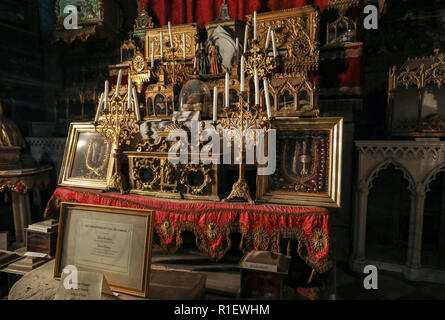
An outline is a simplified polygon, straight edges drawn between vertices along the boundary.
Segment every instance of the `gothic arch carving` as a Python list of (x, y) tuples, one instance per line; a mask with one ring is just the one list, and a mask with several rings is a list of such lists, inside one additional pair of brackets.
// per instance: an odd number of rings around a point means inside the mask
[(430, 171), (426, 176), (422, 184), (424, 192), (427, 193), (429, 190), (430, 192), (430, 183), (436, 179), (437, 174), (438, 174), (445, 171), (445, 163), (441, 163)]
[(404, 179), (408, 181), (408, 190), (413, 193), (414, 193), (416, 189), (415, 186), (415, 181), (410, 172), (402, 165), (393, 159), (387, 159), (377, 165), (366, 178), (366, 185), (368, 186), (368, 190), (372, 189), (373, 185), (373, 182), (378, 175), (380, 171), (386, 169), (390, 164), (394, 165), (395, 169), (400, 170), (403, 174)]

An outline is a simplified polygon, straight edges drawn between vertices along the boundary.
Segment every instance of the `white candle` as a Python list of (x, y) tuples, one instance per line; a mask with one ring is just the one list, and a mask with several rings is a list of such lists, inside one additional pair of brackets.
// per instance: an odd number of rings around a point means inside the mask
[(242, 56), (241, 59), (240, 76), (240, 92), (244, 92), (245, 90), (245, 63), (244, 56)]
[(265, 79), (263, 80), (264, 90), (265, 98), (267, 114), (268, 119), (272, 118), (271, 117), (271, 113), (270, 98), (268, 88), (268, 84), (267, 79)]
[(248, 25), (246, 24), (245, 28), (244, 41), (244, 45), (243, 52), (245, 53), (247, 49), (248, 33)]
[(239, 39), (240, 38), (236, 37), (235, 45), (236, 49), (236, 57), (238, 60), (239, 56)]
[(128, 96), (127, 105), (127, 109), (131, 109), (132, 95), (132, 82), (130, 74), (128, 74)]
[(185, 33), (182, 34), (183, 46), (183, 57), (185, 61), (186, 59), (186, 38)]
[(116, 85), (115, 97), (117, 98), (119, 95), (119, 91), (121, 83), (122, 77), (122, 75), (123, 69), (120, 69), (119, 71), (117, 80)]
[(276, 58), (277, 54), (275, 40), (274, 33), (273, 29), (271, 32), (271, 36), (273, 51), (274, 58)]
[(108, 108), (108, 102), (109, 86), (109, 82), (107, 79), (105, 82), (104, 99), (104, 110)]
[(216, 121), (217, 119), (217, 102), (218, 90), (217, 86), (215, 86), (213, 92), (214, 90), (213, 99), (213, 121)]
[(154, 56), (155, 46), (155, 42), (153, 41), (152, 40), (151, 56), (151, 67), (154, 68)]
[(169, 20), (168, 23), (169, 34), (170, 40), (170, 46), (172, 50), (173, 48), (173, 38), (171, 24)]
[(163, 33), (164, 32), (160, 31), (160, 54), (162, 60), (163, 57)]
[(257, 13), (258, 12), (254, 11), (254, 40), (258, 39), (257, 38)]
[(268, 49), (269, 45), (271, 30), (271, 25), (270, 27), (269, 25), (266, 39), (265, 48), (266, 49)]
[(226, 72), (225, 77), (225, 107), (229, 107), (229, 74), (230, 73)]
[(195, 55), (194, 60), (193, 69), (196, 69), (197, 63), (197, 59)]
[(95, 120), (93, 121), (98, 122), (100, 114), (100, 112), (102, 108), (104, 97), (104, 93), (102, 93), (100, 97), (99, 103), (97, 109), (95, 119)]
[(140, 115), (140, 111), (138, 102), (138, 98), (137, 93), (135, 89), (135, 87), (132, 88), (134, 102), (136, 117), (137, 121), (140, 121), (141, 119)]
[(259, 86), (258, 71), (259, 70), (255, 69), (254, 73), (254, 77), (255, 95), (255, 105), (259, 105)]

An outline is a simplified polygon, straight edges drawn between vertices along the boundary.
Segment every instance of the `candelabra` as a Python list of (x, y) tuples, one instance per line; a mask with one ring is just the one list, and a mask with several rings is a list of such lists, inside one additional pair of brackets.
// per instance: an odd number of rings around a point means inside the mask
[(166, 81), (174, 84), (180, 83), (187, 79), (192, 72), (192, 68), (188, 65), (187, 67), (186, 58), (180, 59), (176, 56), (177, 48), (169, 46), (166, 46), (165, 53), (159, 65), (152, 66), (152, 73), (158, 78), (162, 81)]
[[(248, 135), (255, 135), (256, 130), (264, 130), (265, 133), (270, 129), (271, 124), (261, 108), (257, 105), (251, 107), (247, 101), (247, 92), (244, 91), (239, 93), (239, 100), (236, 104), (235, 102), (233, 110), (229, 107), (225, 108), (226, 118), (221, 120), (222, 127), (227, 130), (231, 130), (234, 134), (236, 139), (239, 139), (241, 147), (241, 158), (239, 162), (239, 175), (238, 179), (234, 184), (228, 197), (222, 200), (224, 202), (236, 198), (240, 198), (246, 200), (251, 204), (255, 204), (251, 196), (248, 184), (245, 178), (245, 164), (243, 161), (243, 150), (247, 142)], [(248, 139), (253, 143), (255, 143), (256, 139)]]
[(131, 81), (129, 81), (128, 92), (121, 96), (119, 90), (121, 77), (120, 76), (116, 88), (116, 92), (108, 98), (107, 85), (103, 98), (99, 104), (98, 110), (94, 124), (97, 132), (104, 137), (106, 143), (111, 142), (113, 151), (112, 156), (114, 167), (114, 173), (107, 183), (106, 191), (113, 190), (118, 190), (123, 194), (125, 190), (126, 182), (125, 176), (121, 172), (120, 164), (122, 156), (122, 145), (129, 144), (139, 130), (141, 124), (136, 90), (131, 88)]
[(258, 40), (252, 40), (252, 47), (243, 54), (244, 58), (246, 62), (246, 67), (245, 72), (250, 76), (254, 78), (256, 69), (258, 73), (258, 77), (262, 79), (266, 79), (272, 72), (276, 67), (276, 60), (275, 56), (269, 56), (268, 49), (260, 46)]

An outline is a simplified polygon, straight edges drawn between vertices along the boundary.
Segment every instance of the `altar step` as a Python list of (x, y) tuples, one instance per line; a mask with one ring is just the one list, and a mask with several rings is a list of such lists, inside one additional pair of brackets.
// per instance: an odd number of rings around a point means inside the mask
[(161, 249), (153, 248), (152, 257), (152, 264), (173, 269), (178, 269), (194, 271), (202, 273), (207, 276), (206, 287), (206, 299), (227, 299), (239, 297), (240, 287), (240, 275), (238, 263), (241, 257), (228, 255), (218, 262), (214, 262), (205, 255), (196, 250), (181, 250), (173, 254), (166, 253)]

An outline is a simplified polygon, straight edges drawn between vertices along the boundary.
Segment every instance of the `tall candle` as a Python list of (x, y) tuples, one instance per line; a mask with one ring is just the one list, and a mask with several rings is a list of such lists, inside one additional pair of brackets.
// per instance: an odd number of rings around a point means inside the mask
[(168, 21), (168, 26), (170, 41), (170, 46), (172, 50), (173, 48), (173, 41), (172, 30), (170, 21)]
[(244, 56), (242, 56), (241, 59), (240, 76), (240, 92), (244, 92), (245, 90), (245, 63)]
[(102, 108), (104, 97), (104, 93), (102, 93), (100, 97), (99, 102), (96, 113), (95, 120), (93, 121), (98, 122), (100, 114), (100, 112)]
[(255, 105), (259, 105), (259, 86), (258, 71), (259, 70), (255, 69), (254, 74), (254, 78), (255, 96)]
[(115, 97), (117, 98), (119, 95), (119, 91), (121, 83), (122, 77), (122, 75), (123, 69), (120, 69), (119, 71), (117, 80), (116, 85)]
[(151, 56), (151, 67), (154, 68), (154, 57), (155, 43), (156, 42), (152, 41)]
[(138, 98), (137, 93), (135, 89), (135, 87), (133, 87), (132, 90), (134, 102), (136, 117), (137, 121), (140, 121), (141, 119), (140, 115), (140, 111), (138, 102)]
[(132, 94), (132, 82), (130, 74), (128, 74), (128, 96), (127, 105), (127, 109), (131, 109), (132, 97), (131, 98)]
[(197, 59), (195, 55), (194, 60), (193, 69), (196, 69), (197, 65)]
[(236, 54), (236, 58), (238, 61), (239, 57), (239, 39), (240, 38), (236, 37), (235, 45), (236, 49), (235, 54)]
[(230, 73), (226, 72), (225, 77), (225, 107), (229, 107), (229, 74)]
[(271, 36), (273, 51), (274, 58), (276, 58), (277, 54), (275, 40), (274, 33), (273, 29), (271, 32)]
[(269, 120), (271, 117), (271, 113), (270, 98), (268, 88), (268, 84), (267, 79), (265, 79), (263, 80), (264, 90), (266, 104), (267, 116)]
[(247, 49), (248, 33), (248, 26), (246, 23), (245, 30), (244, 39), (244, 43), (243, 52), (245, 53)]
[(257, 38), (257, 13), (258, 12), (254, 11), (254, 40), (258, 39)]
[(217, 119), (217, 102), (218, 90), (217, 86), (214, 87), (213, 102), (213, 121), (216, 121)]
[(186, 38), (185, 33), (182, 34), (183, 48), (183, 57), (185, 61), (186, 59)]
[(269, 45), (271, 30), (271, 25), (270, 27), (269, 25), (266, 39), (265, 48), (266, 49), (268, 49)]
[(163, 33), (164, 32), (160, 31), (160, 54), (162, 60), (163, 57)]
[(108, 108), (108, 102), (109, 86), (109, 82), (107, 79), (105, 82), (104, 99), (104, 110)]

